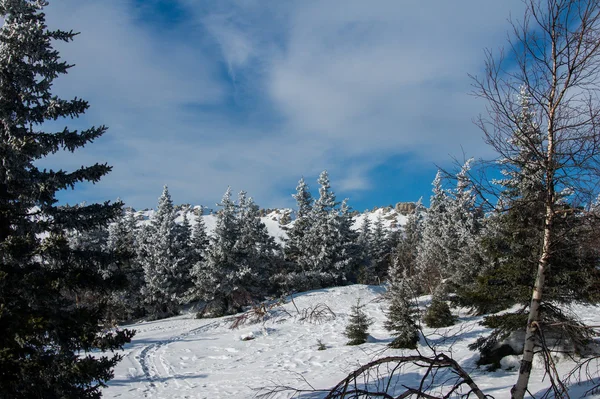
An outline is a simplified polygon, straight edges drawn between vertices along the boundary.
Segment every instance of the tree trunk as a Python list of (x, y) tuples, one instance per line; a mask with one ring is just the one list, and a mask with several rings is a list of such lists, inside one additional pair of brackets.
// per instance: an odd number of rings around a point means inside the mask
[(553, 206), (549, 205), (546, 210), (543, 245), (542, 253), (538, 264), (538, 268), (535, 285), (533, 290), (526, 332), (523, 355), (521, 362), (518, 379), (511, 391), (511, 399), (523, 399), (526, 392), (532, 367), (535, 344), (539, 326), (540, 313), (539, 309), (541, 303), (546, 271), (549, 265), (551, 240), (552, 238)]
[[(540, 308), (545, 280), (546, 274), (550, 265), (550, 260), (553, 235), (553, 229), (555, 194), (555, 149), (554, 108), (550, 106), (549, 120), (547, 133), (548, 143), (545, 162), (546, 175), (545, 178), (546, 187), (545, 204), (546, 206), (544, 224), (544, 233), (542, 247), (542, 252), (538, 264), (538, 269), (532, 296), (526, 331), (523, 355), (520, 367), (518, 380), (511, 390), (511, 399), (523, 399), (527, 389), (533, 363), (534, 349), (539, 328), (540, 312)], [(555, 93), (553, 89), (551, 99)]]

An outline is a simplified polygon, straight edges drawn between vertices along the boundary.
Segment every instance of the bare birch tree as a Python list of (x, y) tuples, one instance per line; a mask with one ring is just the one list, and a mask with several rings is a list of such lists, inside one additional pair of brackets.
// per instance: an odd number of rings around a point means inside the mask
[[(566, 208), (557, 206), (566, 193), (581, 204), (588, 203), (597, 192), (599, 177), (600, 140), (598, 128), (600, 111), (600, 0), (525, 0), (526, 10), (521, 22), (512, 22), (512, 33), (507, 52), (497, 55), (487, 51), (485, 74), (474, 79), (477, 94), (487, 100), (488, 116), (479, 118), (478, 123), (483, 131), (487, 142), (496, 150), (505, 167), (523, 168), (518, 163), (519, 151), (525, 147), (537, 155), (531, 158), (543, 172), (540, 197), (545, 209), (542, 245), (526, 328), (525, 346), (518, 379), (511, 392), (513, 398), (523, 398), (527, 389), (537, 337), (540, 333), (540, 309), (545, 279), (552, 271), (553, 250), (561, 237), (555, 233), (554, 222), (558, 212), (564, 212)], [(520, 94), (524, 90), (529, 99), (534, 122), (544, 133), (542, 141), (529, 139), (527, 135), (519, 135)]]

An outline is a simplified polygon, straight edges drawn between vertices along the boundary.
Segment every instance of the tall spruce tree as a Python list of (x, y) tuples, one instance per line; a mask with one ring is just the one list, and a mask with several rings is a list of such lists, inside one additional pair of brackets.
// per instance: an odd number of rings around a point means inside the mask
[[(417, 280), (421, 277), (417, 275), (417, 261), (418, 251), (422, 238), (425, 208), (422, 203), (420, 198), (412, 213), (408, 215), (407, 221), (402, 230), (392, 257), (392, 261), (389, 266), (388, 277), (391, 280), (403, 278), (402, 277), (405, 272), (408, 277)], [(421, 286), (425, 284), (420, 283)]]
[(424, 221), (423, 226), (422, 238), (419, 243), (416, 261), (416, 266), (420, 282), (423, 282), (423, 289), (432, 293), (444, 277), (445, 269), (447, 262), (447, 254), (443, 239), (448, 222), (448, 216), (449, 200), (446, 192), (442, 186), (442, 177), (439, 170), (433, 182), (433, 193), (430, 200), (430, 206), (427, 211)]
[(443, 230), (443, 246), (446, 253), (446, 260), (443, 272), (444, 277), (448, 277), (455, 287), (460, 287), (473, 281), (483, 267), (482, 254), (480, 250), (483, 220), (483, 212), (477, 207), (476, 198), (469, 175), (473, 159), (468, 159), (456, 175), (456, 187), (448, 192), (447, 218)]
[(371, 224), (367, 213), (365, 212), (358, 232), (357, 243), (359, 254), (359, 267), (357, 279), (357, 282), (361, 284), (370, 284), (372, 274), (370, 270), (371, 262), (370, 252), (371, 232)]
[(201, 262), (205, 258), (205, 254), (207, 247), (209, 243), (209, 238), (206, 229), (206, 225), (204, 221), (203, 208), (200, 208), (195, 218), (195, 223), (192, 228), (192, 232), (191, 245), (194, 255), (194, 264)]
[(344, 199), (340, 205), (339, 211), (333, 209), (332, 214), (334, 222), (335, 230), (337, 234), (337, 239), (333, 240), (334, 246), (331, 250), (334, 254), (334, 269), (337, 276), (337, 283), (357, 282), (355, 277), (358, 273), (358, 269), (360, 265), (360, 248), (357, 242), (358, 233), (352, 229), (353, 221), (351, 210), (348, 204), (348, 199)]
[(380, 284), (386, 279), (388, 271), (390, 265), (391, 253), (390, 241), (386, 230), (383, 224), (383, 219), (381, 214), (378, 214), (372, 229), (371, 238), (369, 245), (370, 249), (371, 267), (370, 271), (372, 284)]
[(248, 296), (241, 288), (243, 280), (246, 276), (246, 270), (239, 270), (238, 260), (235, 248), (239, 235), (239, 227), (237, 221), (237, 208), (232, 198), (230, 186), (225, 193), (219, 205), (221, 209), (217, 214), (217, 219), (215, 229), (210, 239), (210, 244), (206, 253), (206, 258), (202, 268), (196, 276), (196, 286), (200, 288), (202, 293), (202, 299), (210, 304), (209, 312), (214, 316), (234, 313), (238, 311), (242, 305), (246, 304)]
[(331, 189), (329, 177), (327, 171), (323, 171), (320, 175), (317, 181), (319, 185), (319, 196), (314, 202), (311, 213), (312, 223), (307, 237), (309, 272), (315, 281), (315, 286), (330, 286), (341, 280), (343, 276), (340, 269), (342, 265), (336, 262), (336, 254), (335, 249), (339, 243), (339, 232), (338, 228), (339, 218), (335, 194)]
[[(510, 140), (516, 151), (510, 159), (506, 158), (501, 160), (504, 178), (495, 182), (501, 189), (497, 207), (486, 221), (487, 227), (483, 242), (489, 266), (470, 284), (463, 285), (458, 292), (458, 299), (461, 304), (472, 307), (479, 313), (497, 312), (517, 304), (522, 305), (519, 310), (485, 318), (483, 324), (494, 329), (490, 334), (480, 338), (473, 347), (481, 350), (485, 359), (497, 361), (497, 357), (493, 356), (501, 341), (514, 332), (522, 330), (527, 320), (527, 307), (535, 281), (543, 236), (545, 207), (543, 194), (545, 190), (542, 153), (541, 149), (544, 144), (544, 136), (534, 119), (535, 111), (526, 90), (522, 87), (519, 100), (520, 110), (514, 116), (514, 132)], [(597, 268), (598, 256), (592, 245), (595, 235), (589, 223), (590, 219), (583, 216), (583, 211), (568, 204), (567, 198), (563, 197), (563, 201), (557, 201), (554, 208), (564, 211), (552, 221), (555, 233), (562, 238), (554, 243), (550, 256), (552, 271), (545, 280), (544, 300), (540, 302), (539, 324), (543, 326), (546, 337), (567, 339), (580, 348), (589, 339), (589, 330), (581, 328), (579, 323), (554, 304), (561, 303), (598, 301), (597, 288), (599, 277)], [(569, 329), (563, 326), (576, 326)]]
[(259, 299), (271, 291), (271, 283), (270, 279), (275, 270), (276, 263), (276, 258), (280, 250), (274, 239), (268, 232), (266, 226), (261, 220), (259, 214), (259, 208), (251, 197), (247, 197), (245, 192), (241, 192), (238, 204), (239, 208), (238, 218), (239, 230), (239, 236), (235, 246), (235, 250), (238, 256), (238, 269), (247, 271), (246, 276), (243, 282), (244, 288), (248, 293), (252, 299)]
[(138, 229), (137, 224), (137, 220), (132, 209), (123, 213), (115, 222), (110, 225), (108, 231), (107, 248), (114, 258), (112, 265), (115, 271), (122, 274), (127, 283), (126, 287), (111, 294), (111, 302), (113, 306), (112, 314), (114, 319), (120, 321), (129, 320), (133, 318), (143, 316), (145, 313), (141, 291), (144, 285), (144, 271), (137, 257), (136, 249), (138, 244), (136, 237)]
[(192, 285), (186, 295), (187, 301), (194, 301), (201, 300), (205, 295), (207, 289), (204, 285), (209, 283), (209, 279), (206, 275), (206, 260), (208, 248), (210, 241), (207, 233), (203, 215), (203, 208), (201, 207), (198, 211), (195, 219), (195, 223), (192, 229), (192, 236), (191, 245), (193, 257), (193, 263), (190, 272), (190, 277)]
[(196, 262), (197, 253), (195, 249), (192, 245), (192, 229), (188, 215), (189, 211), (189, 206), (182, 206), (181, 215), (182, 213), (182, 222), (175, 225), (174, 253), (175, 263), (173, 267), (173, 277), (177, 282), (176, 297), (179, 303), (187, 303), (187, 293), (193, 285), (191, 274), (191, 270)]
[(363, 219), (360, 225), (358, 232), (357, 243), (360, 247), (363, 260), (363, 263), (366, 265), (369, 258), (369, 244), (371, 240), (371, 225), (370, 220), (367, 213), (365, 212)]
[(291, 227), (287, 230), (287, 238), (284, 245), (285, 269), (280, 277), (284, 290), (302, 290), (310, 288), (307, 275), (310, 269), (309, 254), (310, 243), (308, 242), (309, 234), (312, 224), (312, 206), (313, 200), (308, 186), (302, 177), (298, 183), (296, 189), (296, 194), (291, 196), (296, 200), (297, 208), (294, 222)]
[(119, 348), (130, 340), (132, 333), (126, 330), (105, 330), (101, 323), (107, 304), (102, 298), (84, 304), (78, 301), (78, 293), (84, 291), (110, 290), (114, 282), (101, 277), (98, 265), (102, 264), (101, 251), (76, 250), (70, 247), (66, 236), (69, 231), (85, 232), (104, 225), (119, 215), (122, 203), (69, 206), (57, 205), (56, 193), (82, 182), (96, 182), (112, 169), (103, 163), (71, 171), (39, 169), (35, 162), (61, 150), (74, 151), (101, 136), (107, 129), (103, 126), (78, 131), (67, 128), (57, 132), (42, 131), (47, 121), (78, 117), (88, 108), (88, 103), (82, 99), (65, 100), (53, 95), (51, 90), (54, 79), (67, 73), (70, 67), (52, 47), (53, 41), (71, 42), (76, 33), (47, 29), (43, 11), (46, 1), (14, 0), (0, 0), (0, 12), (3, 22), (0, 32), (0, 183), (0, 391), (2, 397), (95, 398), (101, 396), (100, 389), (113, 376), (112, 369), (121, 357), (117, 354), (108, 356), (92, 352)]
[(390, 331), (394, 339), (388, 346), (398, 349), (406, 348), (409, 349), (416, 349), (419, 339), (419, 328), (417, 322), (417, 311), (414, 304), (414, 291), (411, 286), (410, 281), (406, 273), (400, 277), (389, 280), (389, 286), (387, 294), (390, 304), (388, 311), (386, 314), (387, 318), (384, 324), (385, 328)]
[[(523, 20), (513, 23), (507, 54), (487, 53), (484, 72), (475, 81), (476, 93), (487, 101), (487, 116), (478, 119), (486, 140), (503, 159), (516, 160), (520, 152), (509, 140), (514, 136), (515, 120), (519, 105), (517, 96), (524, 82), (535, 112), (535, 119), (544, 134), (544, 144), (539, 147), (525, 143), (538, 153), (543, 173), (544, 191), (539, 194), (544, 198), (543, 233), (540, 243), (539, 257), (527, 320), (523, 325), (526, 332), (524, 351), (517, 382), (511, 391), (511, 398), (523, 399), (528, 389), (528, 382), (532, 371), (536, 340), (544, 328), (540, 316), (546, 291), (545, 282), (553, 276), (557, 246), (570, 243), (573, 237), (558, 230), (562, 216), (598, 195), (600, 146), (598, 146), (598, 116), (600, 112), (600, 47), (599, 43), (600, 21), (600, 0), (585, 1), (571, 0), (564, 1), (526, 0)], [(573, 194), (571, 206), (566, 209), (559, 193), (568, 188)], [(579, 222), (586, 217), (578, 217)]]
[(157, 210), (141, 235), (142, 241), (139, 247), (139, 252), (138, 256), (144, 270), (145, 282), (143, 289), (144, 300), (148, 305), (148, 310), (151, 316), (158, 318), (173, 316), (178, 313), (179, 302), (185, 291), (190, 266), (185, 261), (182, 251), (182, 241), (189, 237), (189, 224), (185, 227), (178, 227), (175, 222), (176, 216), (172, 200), (168, 189), (165, 185), (159, 198)]

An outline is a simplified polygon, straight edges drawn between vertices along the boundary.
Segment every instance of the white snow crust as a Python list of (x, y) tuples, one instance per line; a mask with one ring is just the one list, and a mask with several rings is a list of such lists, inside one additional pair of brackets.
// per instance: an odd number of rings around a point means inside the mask
[[(288, 386), (300, 389), (310, 389), (309, 384), (318, 389), (331, 388), (349, 373), (367, 362), (385, 356), (415, 353), (415, 351), (389, 349), (390, 336), (383, 326), (387, 303), (381, 296), (385, 288), (377, 286), (353, 285), (307, 292), (294, 295), (294, 301), (287, 300), (281, 309), (271, 318), (261, 323), (248, 325), (235, 329), (230, 328), (233, 318), (195, 319), (193, 310), (178, 317), (126, 326), (138, 331), (133, 340), (122, 352), (124, 357), (115, 370), (115, 377), (103, 392), (104, 397), (125, 399), (142, 398), (251, 398), (275, 386)], [(436, 330), (424, 328), (424, 333), (429, 343), (448, 353), (466, 369), (484, 392), (497, 398), (507, 398), (518, 373), (518, 357), (512, 357), (503, 361), (503, 368), (491, 373), (475, 366), (479, 355), (466, 347), (488, 330), (478, 324), (481, 318), (468, 315), (465, 311), (455, 312), (460, 321), (454, 326)], [(368, 342), (359, 346), (347, 346), (343, 333), (352, 306), (358, 298), (365, 304), (365, 310), (374, 321)], [(317, 324), (301, 321), (297, 311), (325, 303), (336, 315), (336, 319)], [(588, 324), (600, 325), (599, 307), (575, 305), (572, 310)], [(530, 391), (537, 395), (542, 393), (549, 384), (548, 379), (542, 380), (543, 372), (537, 367), (531, 376)], [(588, 380), (586, 384), (569, 386), (571, 398), (579, 398), (592, 386)], [(574, 362), (564, 357), (557, 363), (558, 373), (565, 373), (572, 368)], [(407, 369), (402, 378), (412, 383), (423, 370)], [(424, 356), (432, 353), (422, 338), (418, 349)], [(419, 297), (419, 307), (424, 309), (431, 297)], [(274, 397), (280, 398), (292, 397), (292, 392), (281, 392)], [(317, 339), (326, 345), (326, 350), (318, 350)]]

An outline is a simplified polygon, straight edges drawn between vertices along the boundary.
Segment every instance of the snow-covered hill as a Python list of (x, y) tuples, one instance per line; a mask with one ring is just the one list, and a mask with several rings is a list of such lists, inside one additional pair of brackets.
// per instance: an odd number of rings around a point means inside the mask
[[(405, 224), (408, 217), (394, 207), (386, 207), (364, 212), (354, 216), (354, 221), (353, 228), (358, 231), (365, 217), (370, 219), (371, 225), (376, 221), (378, 217), (382, 217), (383, 225), (389, 229), (395, 229)], [(276, 209), (274, 210), (269, 210), (261, 219), (266, 226), (270, 235), (274, 237), (280, 243), (287, 235), (284, 225), (280, 222), (286, 211), (291, 213), (291, 209)], [(185, 213), (192, 226), (196, 223), (195, 219), (200, 207), (196, 206), (191, 208), (179, 209), (176, 223), (182, 223)], [(216, 223), (216, 214), (210, 213), (202, 215), (208, 234), (211, 234), (215, 227)], [(140, 223), (149, 223), (156, 210), (142, 210), (134, 213), (143, 221)]]
[[(378, 286), (355, 285), (300, 293), (275, 310), (271, 318), (261, 323), (243, 325), (235, 330), (231, 328), (234, 317), (211, 319), (195, 319), (193, 312), (173, 318), (127, 326), (137, 330), (137, 334), (123, 352), (124, 358), (116, 367), (115, 377), (104, 391), (104, 397), (125, 399), (146, 397), (170, 399), (179, 398), (251, 398), (272, 388), (286, 386), (302, 389), (324, 389), (333, 386), (349, 373), (367, 362), (385, 356), (416, 353), (415, 351), (389, 349), (390, 335), (383, 327), (387, 305), (381, 296), (384, 289)], [(487, 372), (476, 367), (477, 355), (466, 347), (487, 330), (478, 324), (481, 319), (458, 311), (459, 321), (455, 326), (434, 330), (425, 328), (424, 333), (431, 345), (446, 351), (466, 369), (484, 392), (497, 398), (509, 397), (509, 390), (517, 379), (518, 358), (505, 359), (505, 366), (512, 369)], [(370, 341), (360, 346), (347, 346), (343, 334), (351, 307), (359, 297), (366, 305), (365, 310), (374, 321), (370, 329)], [(313, 308), (320, 304), (327, 305), (336, 315), (317, 324), (302, 320), (303, 310)], [(576, 306), (574, 310), (585, 322), (596, 325), (600, 324), (599, 307)], [(542, 381), (542, 373), (538, 363), (531, 379), (530, 392), (539, 395), (549, 384), (548, 379)], [(425, 370), (406, 368), (400, 377), (400, 384), (414, 384)], [(570, 386), (571, 399), (579, 397), (590, 388), (589, 384)], [(573, 366), (573, 362), (563, 358), (558, 363), (558, 372), (565, 373)], [(432, 353), (422, 338), (419, 349), (424, 356)], [(283, 391), (273, 397), (290, 398), (292, 391)], [(429, 297), (420, 297), (419, 302), (421, 309), (428, 303)], [(318, 350), (318, 340), (326, 346), (326, 350)], [(300, 398), (312, 397), (305, 393)]]

